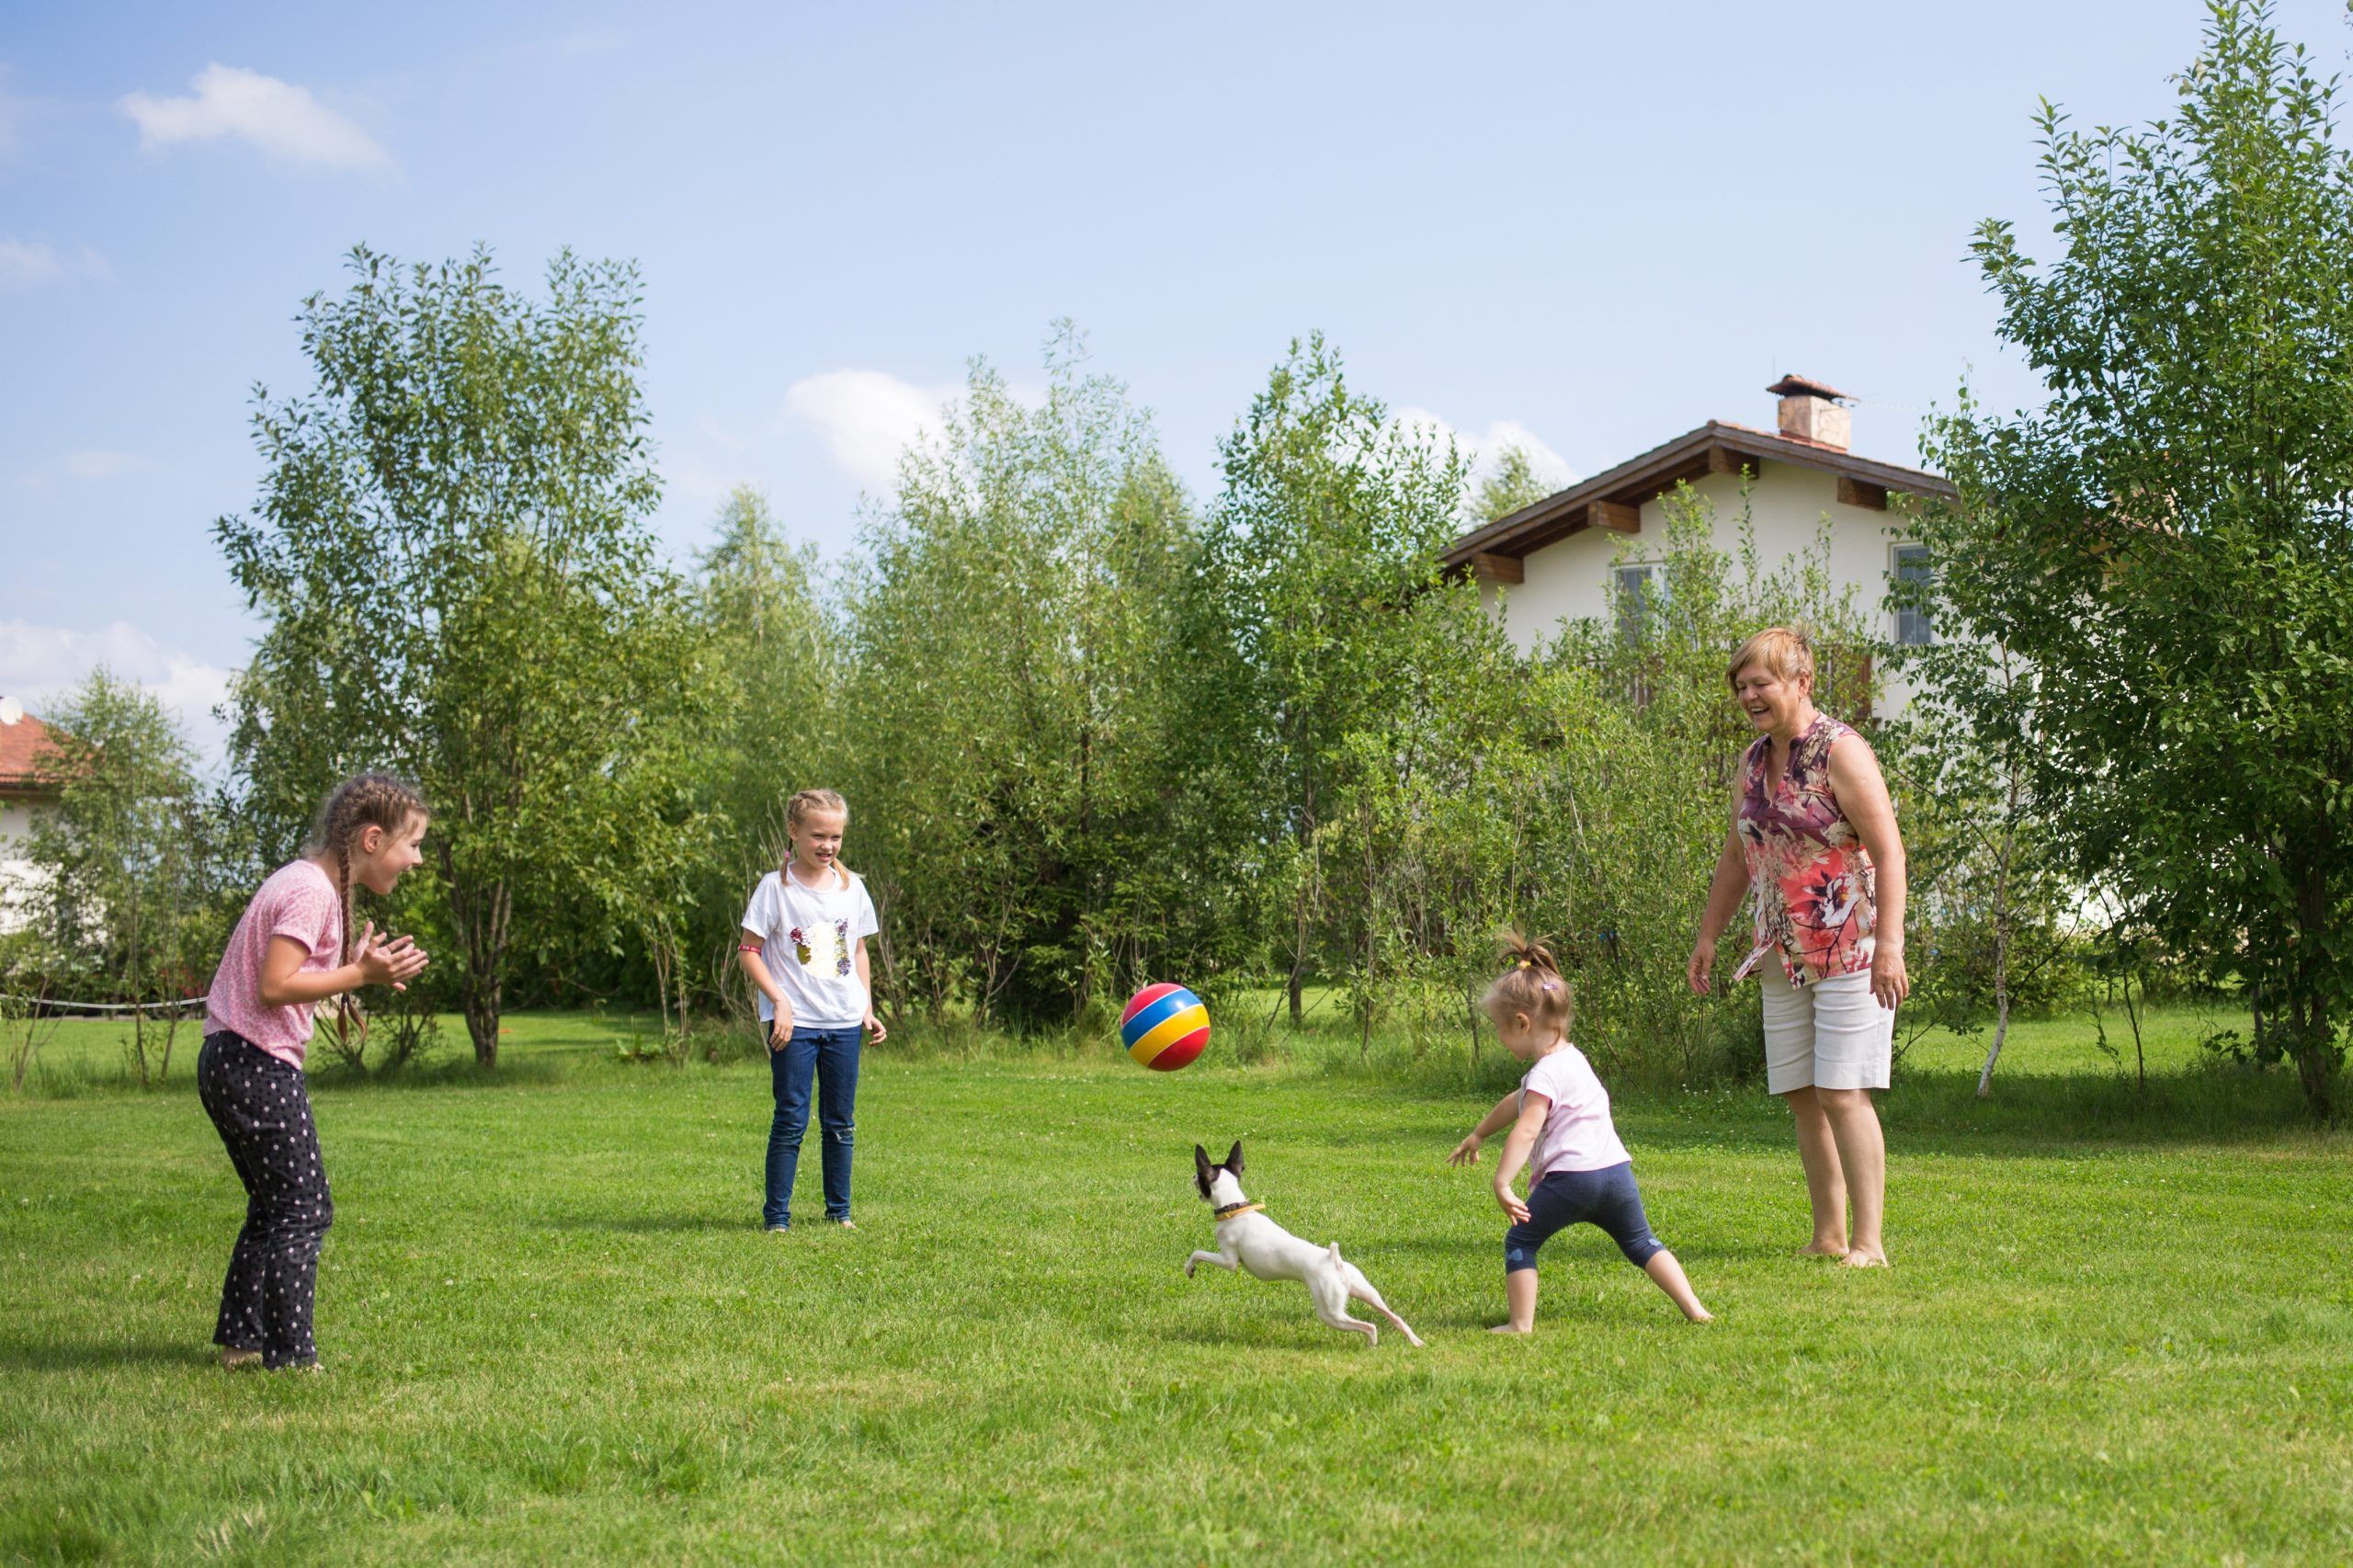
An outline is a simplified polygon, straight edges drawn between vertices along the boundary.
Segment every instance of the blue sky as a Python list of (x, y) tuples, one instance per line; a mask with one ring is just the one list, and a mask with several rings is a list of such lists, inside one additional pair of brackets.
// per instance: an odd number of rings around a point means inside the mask
[[(980, 354), (1032, 381), (1051, 320), (1074, 316), (1105, 369), (1155, 411), (1166, 451), (1206, 502), (1216, 445), (1292, 335), (1320, 326), (1344, 349), (1358, 384), (1483, 442), (1524, 432), (1570, 472), (1591, 472), (1713, 416), (1769, 424), (1766, 382), (1796, 369), (1858, 393), (1857, 449), (1908, 460), (1922, 414), (1969, 375), (1997, 407), (2031, 398), (2032, 381), (1999, 350), (1965, 244), (1977, 219), (2001, 214), (2040, 234), (2031, 110), (2047, 95), (2089, 123), (2162, 114), (2203, 18), (2189, 0), (1628, 6), (56, 6), (0, 3), (0, 689), (39, 707), (101, 659), (165, 693), (210, 749), (218, 733), (202, 714), (255, 632), (210, 540), (211, 519), (251, 504), (250, 388), (303, 385), (292, 315), (356, 242), (418, 260), (494, 244), (512, 281), (529, 282), (560, 245), (642, 267), (654, 434), (669, 490), (656, 525), (683, 559), (734, 481), (764, 485), (788, 529), (835, 559), (854, 549), (858, 497), (886, 483), (891, 453)], [(2295, 0), (2279, 20), (2336, 71), (2353, 42), (2342, 0)]]

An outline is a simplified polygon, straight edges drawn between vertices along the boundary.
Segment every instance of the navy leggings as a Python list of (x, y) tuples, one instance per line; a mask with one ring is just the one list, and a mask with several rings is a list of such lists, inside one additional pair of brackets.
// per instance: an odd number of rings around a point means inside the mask
[(1552, 1173), (1538, 1180), (1528, 1195), (1529, 1220), (1511, 1225), (1505, 1239), (1506, 1272), (1536, 1268), (1538, 1252), (1550, 1237), (1574, 1223), (1592, 1223), (1609, 1234), (1630, 1262), (1641, 1267), (1664, 1248), (1648, 1226), (1630, 1161), (1596, 1170)]
[(313, 1322), (319, 1251), (335, 1212), (301, 1069), (265, 1052), (232, 1031), (206, 1036), (198, 1063), (199, 1097), (219, 1131), (249, 1200), (227, 1272), (213, 1340), (223, 1347), (259, 1350), (270, 1369), (315, 1361)]

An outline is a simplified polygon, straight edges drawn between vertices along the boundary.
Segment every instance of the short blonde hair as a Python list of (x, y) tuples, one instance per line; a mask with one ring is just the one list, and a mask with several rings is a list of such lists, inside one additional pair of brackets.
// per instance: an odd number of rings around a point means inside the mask
[(1815, 674), (1815, 659), (1810, 642), (1801, 630), (1778, 626), (1762, 630), (1745, 642), (1734, 654), (1726, 671), (1727, 685), (1737, 694), (1740, 673), (1753, 665), (1760, 666), (1782, 680), (1794, 680), (1802, 676), (1811, 687)]

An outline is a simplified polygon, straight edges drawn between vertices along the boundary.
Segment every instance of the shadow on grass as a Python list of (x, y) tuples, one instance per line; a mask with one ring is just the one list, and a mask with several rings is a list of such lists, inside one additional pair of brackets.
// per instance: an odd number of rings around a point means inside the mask
[(756, 1219), (743, 1215), (718, 1216), (704, 1214), (677, 1213), (630, 1215), (581, 1215), (551, 1219), (545, 1222), (554, 1229), (638, 1234), (740, 1233), (756, 1235), (762, 1231)]
[(216, 1369), (219, 1356), (218, 1347), (182, 1341), (127, 1341), (0, 1345), (0, 1368), (12, 1371), (75, 1371), (138, 1365), (178, 1366), (192, 1369)]

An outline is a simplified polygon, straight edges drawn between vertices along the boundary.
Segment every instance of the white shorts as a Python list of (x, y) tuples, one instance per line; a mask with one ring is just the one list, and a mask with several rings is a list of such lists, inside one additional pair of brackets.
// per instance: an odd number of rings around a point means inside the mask
[(1763, 1024), (1769, 1093), (1778, 1096), (1806, 1086), (1834, 1089), (1885, 1089), (1890, 1082), (1893, 1011), (1881, 1006), (1871, 992), (1870, 972), (1862, 971), (1815, 980), (1799, 988), (1790, 985), (1777, 960), (1770, 960), (1761, 981)]

